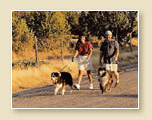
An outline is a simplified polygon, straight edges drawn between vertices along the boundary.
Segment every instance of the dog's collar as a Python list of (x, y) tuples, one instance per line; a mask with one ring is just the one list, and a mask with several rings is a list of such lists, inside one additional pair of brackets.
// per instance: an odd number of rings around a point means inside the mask
[(101, 77), (104, 77), (106, 74), (106, 70), (102, 75)]

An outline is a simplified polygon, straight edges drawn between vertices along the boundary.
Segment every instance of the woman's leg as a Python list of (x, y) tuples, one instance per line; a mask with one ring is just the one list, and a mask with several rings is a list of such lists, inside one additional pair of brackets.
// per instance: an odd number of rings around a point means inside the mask
[(91, 70), (88, 70), (87, 72), (90, 84), (92, 84), (92, 77)]
[(79, 70), (78, 81), (79, 86), (80, 85), (82, 78), (83, 74), (83, 70)]
[(93, 89), (92, 78), (91, 70), (88, 70), (87, 72), (90, 84), (90, 87), (88, 88)]

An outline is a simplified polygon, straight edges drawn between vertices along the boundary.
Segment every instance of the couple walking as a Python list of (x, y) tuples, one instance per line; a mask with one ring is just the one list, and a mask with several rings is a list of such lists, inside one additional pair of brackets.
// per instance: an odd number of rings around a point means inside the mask
[[(79, 35), (79, 39), (76, 45), (75, 49), (75, 53), (73, 59), (72, 57), (72, 61), (73, 63), (76, 58), (78, 55), (78, 66), (79, 72), (78, 77), (78, 81), (75, 85), (74, 83), (74, 87), (78, 90), (80, 89), (80, 85), (84, 70), (85, 71), (87, 71), (87, 73), (89, 80), (90, 84), (89, 88), (92, 89), (93, 89), (93, 85), (91, 72), (92, 68), (92, 58), (91, 58), (93, 51), (93, 47), (89, 41), (86, 41), (86, 38), (84, 34), (83, 33), (80, 37)], [(118, 59), (119, 53), (119, 45), (117, 41), (116, 40), (112, 40), (112, 32), (108, 30), (108, 31), (105, 32), (105, 38), (106, 38), (104, 42), (102, 42), (100, 49), (99, 64), (100, 66), (105, 67), (106, 64), (112, 64), (113, 70), (114, 75), (116, 79), (116, 82), (115, 87), (119, 87), (119, 75), (117, 71), (117, 67), (116, 63)], [(103, 64), (102, 61), (102, 57), (103, 59)]]

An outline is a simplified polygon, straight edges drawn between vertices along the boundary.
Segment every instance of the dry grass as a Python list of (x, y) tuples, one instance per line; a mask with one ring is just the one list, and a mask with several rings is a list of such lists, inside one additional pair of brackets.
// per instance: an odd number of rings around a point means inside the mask
[(32, 51), (20, 52), (17, 54), (16, 53), (12, 51), (12, 59), (13, 61), (26, 60), (30, 60), (35, 58), (35, 52), (33, 49)]
[(132, 52), (124, 52), (120, 54), (119, 59), (119, 66), (124, 66), (136, 63), (138, 63), (138, 50), (136, 50)]
[(55, 61), (57, 60), (52, 60), (49, 65), (43, 65), (38, 68), (34, 67), (35, 68), (30, 68), (27, 70), (23, 69), (25, 70), (17, 70), (13, 69), (12, 72), (12, 91), (15, 92), (23, 89), (32, 88), (39, 86), (41, 86), (51, 84), (50, 76), (51, 72), (56, 72), (56, 71), (58, 72), (64, 65), (69, 64), (70, 64), (70, 68), (68, 65), (63, 71), (70, 72), (72, 75), (74, 79), (78, 74), (77, 65), (76, 61), (75, 63), (70, 62), (72, 61), (70, 60), (66, 60), (63, 62), (59, 61), (61, 60)]
[[(12, 61), (15, 62), (13, 61), (26, 60), (34, 60), (35, 58), (35, 51), (33, 50), (29, 51), (20, 52), (17, 54), (14, 52), (12, 52)], [(50, 58), (54, 57), (52, 58), (59, 58), (60, 56), (61, 50), (60, 49), (56, 49), (48, 52), (40, 52), (38, 53), (38, 57), (41, 61), (42, 60), (46, 59), (50, 57)], [(63, 48), (63, 56), (67, 56), (71, 54), (70, 53), (67, 49), (68, 48)]]
[(138, 38), (132, 38), (131, 43), (132, 41), (132, 45), (137, 46), (138, 46)]

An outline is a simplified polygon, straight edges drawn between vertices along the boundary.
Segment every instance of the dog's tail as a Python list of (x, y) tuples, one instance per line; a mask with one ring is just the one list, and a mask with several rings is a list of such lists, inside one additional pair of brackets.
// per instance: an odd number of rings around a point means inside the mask
[(118, 73), (121, 73), (125, 71), (124, 69), (118, 69)]

